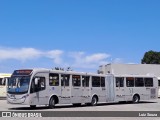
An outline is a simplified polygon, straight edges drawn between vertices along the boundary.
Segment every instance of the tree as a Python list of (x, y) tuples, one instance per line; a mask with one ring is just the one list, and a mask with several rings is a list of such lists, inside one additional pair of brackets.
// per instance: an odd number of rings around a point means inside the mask
[(143, 58), (141, 62), (143, 64), (160, 64), (160, 52), (158, 52), (150, 50), (151, 51), (149, 51), (145, 53)]

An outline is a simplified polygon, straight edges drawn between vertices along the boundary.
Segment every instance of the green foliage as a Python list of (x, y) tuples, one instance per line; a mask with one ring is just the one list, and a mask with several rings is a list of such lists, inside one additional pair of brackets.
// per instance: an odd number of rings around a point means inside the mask
[(143, 64), (160, 64), (160, 52), (152, 51), (152, 50), (145, 53), (143, 58), (141, 62)]

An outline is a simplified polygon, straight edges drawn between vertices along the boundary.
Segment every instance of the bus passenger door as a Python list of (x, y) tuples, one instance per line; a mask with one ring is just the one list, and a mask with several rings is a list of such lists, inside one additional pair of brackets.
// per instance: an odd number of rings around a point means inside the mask
[(50, 95), (48, 93), (48, 88), (46, 87), (48, 83), (49, 82), (47, 82), (49, 78), (49, 74), (45, 73), (40, 73), (36, 74), (32, 80), (30, 92), (31, 93), (30, 96), (32, 98), (31, 101), (31, 105), (46, 105), (48, 104), (48, 100)]
[(66, 104), (70, 104), (71, 102), (71, 94), (70, 81), (70, 75), (66, 74), (62, 74), (61, 77), (61, 102), (59, 103)]
[(81, 76), (79, 75), (72, 75), (72, 85), (71, 89), (72, 87), (71, 92), (71, 99), (72, 103), (82, 103), (81, 96), (82, 98), (82, 93), (81, 80)]
[(116, 101), (125, 101), (125, 94), (124, 81), (124, 77), (115, 77), (116, 87), (115, 96), (116, 94)]
[(85, 103), (90, 103), (91, 94), (90, 83), (90, 76), (82, 76), (82, 101)]

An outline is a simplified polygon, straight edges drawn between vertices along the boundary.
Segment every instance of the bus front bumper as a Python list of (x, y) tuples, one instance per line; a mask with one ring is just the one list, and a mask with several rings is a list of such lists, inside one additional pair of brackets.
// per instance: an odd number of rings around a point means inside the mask
[(28, 94), (24, 95), (7, 95), (7, 103), (10, 104), (27, 104), (27, 100), (26, 100), (28, 96)]

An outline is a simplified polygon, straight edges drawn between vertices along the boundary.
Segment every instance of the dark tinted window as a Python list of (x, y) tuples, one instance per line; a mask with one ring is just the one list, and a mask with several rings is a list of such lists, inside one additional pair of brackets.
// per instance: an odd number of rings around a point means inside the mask
[(89, 87), (89, 82), (90, 76), (82, 76), (82, 86), (85, 87)]
[[(153, 78), (144, 78), (146, 88), (147, 87), (153, 87)], [(160, 84), (160, 81), (159, 82)]]
[(100, 87), (100, 77), (97, 77), (93, 76), (92, 79), (92, 87)]
[(51, 73), (49, 75), (49, 85), (52, 86), (59, 86), (59, 74), (55, 74)]
[(129, 87), (134, 87), (134, 78), (132, 77), (127, 77), (126, 80), (126, 86)]
[(135, 87), (144, 87), (144, 82), (143, 78), (135, 78)]
[(72, 85), (76, 87), (80, 87), (81, 86), (81, 82), (80, 75), (72, 75)]
[(158, 84), (160, 88), (160, 80), (158, 80)]
[(124, 78), (122, 77), (116, 77), (116, 87), (124, 87)]
[(105, 78), (103, 77), (101, 77), (101, 87), (105, 87)]
[(64, 74), (62, 75), (61, 76), (61, 86), (69, 86), (69, 83), (70, 75), (65, 74), (67, 75)]
[[(31, 86), (30, 93), (32, 93), (40, 91), (45, 90), (46, 86), (46, 84), (45, 77), (41, 77), (35, 76), (37, 77), (33, 78)], [(38, 79), (38, 83), (36, 86), (35, 82), (35, 79)]]
[(0, 86), (5, 86), (6, 82), (7, 81), (3, 78), (0, 78)]
[(45, 79), (45, 77), (39, 77), (40, 79), (38, 83), (38, 85), (40, 89), (40, 90), (44, 90), (46, 86)]

